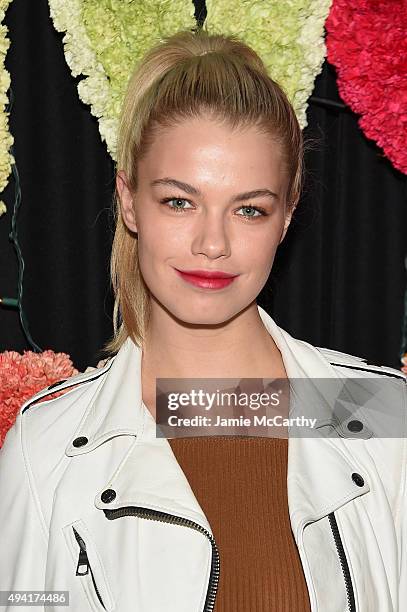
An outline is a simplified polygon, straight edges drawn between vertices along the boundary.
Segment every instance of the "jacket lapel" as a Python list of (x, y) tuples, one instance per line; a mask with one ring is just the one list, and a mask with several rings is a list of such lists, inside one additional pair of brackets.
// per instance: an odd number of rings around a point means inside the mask
[[(211, 533), (211, 528), (207, 519), (194, 494), (185, 475), (177, 461), (171, 448), (166, 438), (155, 438), (156, 424), (150, 412), (145, 408), (142, 428), (129, 453), (115, 473), (95, 498), (95, 504), (98, 508), (111, 510), (125, 506), (138, 506), (156, 510), (187, 519), (192, 520)], [(102, 492), (107, 488), (115, 490), (116, 496), (113, 503), (103, 503)]]
[[(135, 438), (128, 451), (124, 453), (117, 469), (110, 476), (95, 497), (95, 504), (97, 508), (111, 510), (126, 506), (138, 506), (147, 507), (192, 520), (211, 532), (209, 523), (194, 494), (184, 473), (178, 463), (167, 439), (156, 437), (156, 424), (151, 414), (142, 401), (141, 370), (141, 350), (129, 337), (119, 351), (109, 363), (105, 365), (106, 374), (100, 378), (96, 391), (82, 422), (69, 443), (65, 451), (67, 455), (72, 457), (90, 453), (105, 443), (118, 436), (131, 436)], [(102, 493), (108, 489), (113, 489), (116, 495), (114, 500), (106, 503), (102, 500)], [(83, 446), (74, 446), (74, 440), (85, 437), (89, 441)]]
[[(334, 438), (319, 437), (315, 438), (303, 437), (289, 437), (287, 478), (289, 513), (294, 536), (298, 545), (301, 532), (306, 524), (324, 517), (351, 500), (370, 491), (369, 482), (363, 467), (359, 465), (353, 453), (349, 453), (349, 443), (341, 437)], [(335, 369), (317, 348), (308, 343), (294, 338), (287, 332), (279, 327), (263, 309), (259, 309), (263, 321), (273, 338), (281, 353), (289, 379), (306, 378), (309, 385), (314, 381), (316, 385), (315, 399), (319, 404), (319, 424), (324, 425), (330, 421), (331, 409), (333, 396), (338, 394), (344, 383)], [(351, 477), (354, 472), (363, 475), (364, 483), (362, 487), (355, 484)], [(318, 381), (324, 378), (331, 378), (333, 385), (324, 385), (322, 393), (318, 390)], [(351, 444), (357, 445), (362, 442), (353, 438)], [(329, 390), (333, 393), (328, 397), (323, 397)]]

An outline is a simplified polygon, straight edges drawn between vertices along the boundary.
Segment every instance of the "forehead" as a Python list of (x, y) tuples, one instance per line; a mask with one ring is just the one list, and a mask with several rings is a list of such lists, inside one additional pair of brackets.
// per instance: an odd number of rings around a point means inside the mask
[(238, 183), (253, 188), (266, 187), (270, 181), (275, 189), (280, 188), (285, 179), (285, 166), (280, 145), (270, 136), (259, 131), (255, 126), (232, 128), (226, 124), (210, 118), (203, 116), (198, 118), (183, 120), (173, 126), (159, 129), (147, 153), (139, 162), (140, 180), (144, 176), (149, 179), (164, 176), (172, 176), (186, 182), (198, 182), (202, 187), (222, 184), (226, 186)]

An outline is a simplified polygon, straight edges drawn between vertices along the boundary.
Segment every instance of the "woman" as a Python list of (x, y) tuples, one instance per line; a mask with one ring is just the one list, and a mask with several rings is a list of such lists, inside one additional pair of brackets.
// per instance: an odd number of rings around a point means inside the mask
[[(312, 346), (287, 334), (255, 301), (268, 278), (277, 248), (284, 238), (300, 195), (303, 163), (303, 137), (292, 107), (280, 87), (269, 77), (258, 55), (236, 38), (197, 32), (179, 32), (150, 50), (137, 67), (129, 83), (120, 121), (116, 189), (117, 221), (110, 271), (115, 292), (115, 335), (106, 347), (109, 358), (102, 368), (59, 382), (51, 391), (69, 389), (63, 396), (47, 400), (51, 387), (25, 402), (4, 444), (0, 462), (0, 478), (3, 555), (0, 563), (1, 589), (68, 590), (70, 611), (104, 610), (156, 612), (267, 611), (387, 612), (405, 609), (407, 602), (406, 431), (401, 429), (398, 437), (375, 436), (368, 415), (337, 419), (318, 389), (315, 414), (321, 437), (210, 435), (164, 438), (156, 434), (156, 379), (333, 380), (389, 383), (382, 405), (389, 421), (406, 402), (406, 376), (391, 368), (367, 365), (364, 359)], [(62, 605), (54, 598), (50, 609)]]

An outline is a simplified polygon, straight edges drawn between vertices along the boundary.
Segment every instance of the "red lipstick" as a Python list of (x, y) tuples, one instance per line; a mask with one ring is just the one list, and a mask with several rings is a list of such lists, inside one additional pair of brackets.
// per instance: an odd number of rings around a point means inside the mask
[(219, 289), (230, 285), (238, 275), (231, 274), (221, 271), (197, 269), (191, 270), (179, 270), (175, 268), (176, 272), (187, 282), (196, 286), (209, 289)]

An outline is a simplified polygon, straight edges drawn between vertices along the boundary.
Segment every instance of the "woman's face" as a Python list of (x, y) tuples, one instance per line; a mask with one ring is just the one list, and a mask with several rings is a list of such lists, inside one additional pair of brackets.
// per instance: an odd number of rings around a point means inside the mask
[[(123, 220), (131, 231), (138, 232), (138, 249), (140, 268), (146, 284), (157, 302), (182, 322), (194, 324), (215, 324), (224, 322), (242, 310), (255, 300), (268, 278), (278, 245), (284, 237), (292, 215), (286, 210), (285, 197), (287, 186), (283, 162), (279, 146), (252, 127), (235, 132), (210, 118), (203, 117), (198, 119), (185, 120), (178, 125), (161, 132), (138, 167), (138, 191), (133, 195), (128, 189), (124, 172), (118, 172), (117, 185), (120, 198)], [(213, 271), (236, 275), (226, 286), (181, 275), (179, 271)]]

